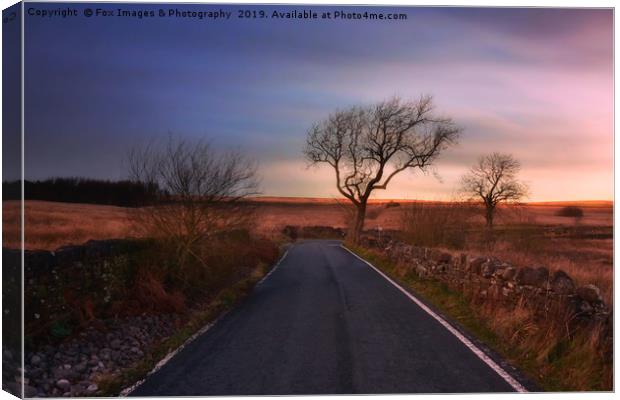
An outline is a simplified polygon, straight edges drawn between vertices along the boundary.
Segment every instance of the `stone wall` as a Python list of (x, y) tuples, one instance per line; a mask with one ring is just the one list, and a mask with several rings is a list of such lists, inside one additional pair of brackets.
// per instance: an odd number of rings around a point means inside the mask
[(611, 310), (603, 301), (599, 288), (591, 284), (578, 286), (570, 276), (561, 270), (551, 271), (544, 266), (528, 267), (517, 267), (491, 256), (483, 257), (462, 253), (456, 254), (432, 248), (416, 247), (397, 240), (386, 240), (380, 241), (372, 237), (365, 237), (362, 241), (363, 246), (380, 251), (392, 261), (399, 264), (420, 277), (437, 279), (454, 289), (469, 293), (483, 300), (501, 302), (507, 305), (525, 304), (543, 318), (553, 313), (562, 313), (567, 320), (584, 323), (598, 322), (606, 324), (611, 328)]
[[(90, 241), (82, 245), (62, 247), (54, 251), (28, 250), (24, 251), (24, 322), (27, 341), (50, 336), (64, 337), (70, 334), (71, 325), (105, 315), (112, 305), (112, 300), (122, 298), (135, 272), (135, 265), (131, 261), (132, 255), (146, 248), (147, 242), (120, 240)], [(3, 268), (14, 270), (20, 268), (20, 250), (3, 249)]]

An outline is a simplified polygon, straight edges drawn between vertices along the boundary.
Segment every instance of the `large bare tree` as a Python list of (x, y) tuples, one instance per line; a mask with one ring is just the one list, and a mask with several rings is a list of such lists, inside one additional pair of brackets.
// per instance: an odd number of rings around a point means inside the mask
[(448, 145), (455, 143), (460, 130), (451, 119), (435, 115), (433, 111), (433, 102), (431, 96), (423, 96), (414, 101), (404, 101), (397, 97), (366, 107), (357, 106), (334, 112), (323, 121), (312, 126), (308, 132), (304, 154), (311, 164), (327, 164), (334, 169), (338, 192), (354, 205), (356, 214), (353, 230), (353, 240), (357, 242), (363, 229), (368, 200), (374, 191), (386, 189), (395, 176), (408, 169), (426, 170)]
[(528, 188), (526, 184), (518, 180), (517, 176), (521, 168), (520, 162), (511, 155), (494, 152), (494, 153), (482, 156), (478, 160), (468, 173), (461, 178), (461, 191), (472, 200), (480, 201), (484, 206), (486, 223), (489, 228), (493, 227), (495, 213), (498, 205), (502, 203), (517, 202), (528, 195)]
[(194, 257), (198, 262), (202, 261), (196, 249), (200, 242), (219, 232), (232, 229), (244, 220), (245, 215), (239, 207), (240, 201), (246, 197), (258, 193), (255, 164), (238, 152), (226, 152), (216, 151), (206, 140), (195, 140), (191, 141), (171, 136), (166, 143), (152, 143), (148, 145), (134, 148), (128, 153), (129, 171), (131, 179), (146, 186), (151, 192), (152, 203), (136, 211), (137, 225), (144, 230), (143, 234), (161, 239), (171, 244), (176, 252), (181, 269), (189, 257)]

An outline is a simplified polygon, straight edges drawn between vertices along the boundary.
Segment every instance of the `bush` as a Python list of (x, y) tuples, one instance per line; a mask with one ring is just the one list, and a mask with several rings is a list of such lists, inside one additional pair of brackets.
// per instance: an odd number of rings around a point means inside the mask
[(566, 206), (557, 211), (555, 215), (565, 217), (570, 217), (578, 219), (582, 218), (584, 216), (584, 212), (582, 208), (574, 206)]

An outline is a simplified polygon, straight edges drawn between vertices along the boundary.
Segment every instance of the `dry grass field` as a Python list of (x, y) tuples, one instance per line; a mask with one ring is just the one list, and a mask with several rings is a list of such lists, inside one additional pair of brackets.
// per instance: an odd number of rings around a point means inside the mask
[[(544, 203), (532, 204), (502, 213), (498, 217), (498, 229), (501, 233), (500, 239), (490, 244), (482, 240), (468, 239), (462, 249), (476, 253), (486, 253), (519, 265), (545, 265), (552, 269), (563, 269), (582, 283), (593, 283), (599, 285), (607, 301), (612, 299), (613, 254), (612, 230), (613, 222), (613, 204), (609, 202), (584, 202), (577, 205), (584, 210), (584, 216), (579, 221), (555, 215), (560, 208), (575, 203)], [(35, 201), (26, 201), (25, 239), (26, 249), (55, 249), (63, 245), (80, 244), (91, 239), (104, 239), (136, 236), (131, 223), (132, 209), (120, 207)], [(351, 220), (350, 210), (345, 203), (329, 199), (283, 198), (258, 198), (251, 201), (256, 209), (255, 228), (258, 233), (271, 236), (278, 234), (285, 225), (309, 226), (322, 225), (347, 228), (347, 221)], [(405, 201), (377, 201), (370, 204), (367, 214), (366, 229), (401, 230), (406, 210), (419, 204)], [(10, 234), (18, 225), (19, 202), (8, 201), (3, 203), (3, 231), (5, 239), (3, 246), (18, 248), (19, 242)], [(470, 229), (482, 230), (482, 219), (474, 215)], [(440, 208), (441, 204), (425, 203), (428, 209)], [(424, 233), (426, 229), (421, 221), (413, 221)], [(429, 225), (437, 225), (431, 211)]]
[[(111, 206), (37, 201), (27, 201), (25, 205), (26, 220), (25, 225), (25, 247), (29, 249), (42, 249), (53, 250), (61, 246), (72, 244), (80, 244), (92, 239), (108, 239), (132, 236), (129, 220), (131, 209)], [(3, 232), (4, 238), (3, 247), (19, 248), (19, 242), (14, 235), (6, 234), (17, 231), (19, 224), (20, 203), (16, 201), (3, 201)]]
[[(366, 229), (382, 228), (415, 244), (444, 248), (457, 253), (465, 251), (471, 254), (493, 256), (518, 266), (546, 266), (551, 270), (562, 269), (575, 279), (578, 284), (594, 284), (599, 287), (607, 304), (611, 305), (613, 296), (613, 206), (612, 202), (556, 203), (531, 204), (500, 210), (493, 235), (489, 236), (479, 212), (473, 208), (452, 203), (410, 202), (404, 201), (372, 202), (367, 212)], [(537, 354), (537, 358), (518, 362), (519, 356), (512, 355), (509, 359), (543, 375), (552, 389), (569, 387), (575, 390), (585, 390), (592, 387), (608, 387), (612, 368), (599, 357), (597, 335), (584, 336), (572, 342), (570, 355), (553, 365), (546, 361), (563, 336), (546, 325), (535, 323), (530, 311), (519, 309), (507, 312), (491, 307), (478, 307), (475, 313), (497, 337), (513, 346), (516, 334), (525, 326), (532, 332), (524, 334), (515, 350), (519, 354)], [(80, 244), (92, 239), (105, 239), (138, 236), (132, 226), (132, 217), (135, 209), (119, 207), (35, 201), (27, 201), (25, 228), (26, 249), (55, 249), (63, 245)], [(352, 216), (350, 208), (345, 203), (328, 199), (255, 198), (249, 204), (255, 211), (255, 233), (278, 240), (284, 237), (280, 234), (286, 225), (305, 226), (319, 225), (346, 228)], [(19, 202), (3, 202), (3, 224), (4, 246), (18, 248), (19, 242), (12, 233), (19, 227)], [(581, 207), (584, 216), (579, 219), (557, 216), (558, 210), (567, 205)], [(449, 307), (460, 304), (457, 300), (448, 300)], [(431, 288), (424, 286), (417, 290), (432, 292)], [(240, 255), (239, 249), (232, 248), (228, 251)]]

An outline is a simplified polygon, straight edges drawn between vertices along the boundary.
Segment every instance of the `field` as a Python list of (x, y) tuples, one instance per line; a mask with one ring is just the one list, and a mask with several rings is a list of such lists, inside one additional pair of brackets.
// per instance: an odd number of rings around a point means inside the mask
[[(381, 228), (384, 233), (420, 246), (444, 248), (457, 254), (463, 251), (473, 255), (493, 256), (518, 266), (545, 266), (552, 270), (563, 269), (580, 285), (592, 283), (599, 287), (606, 303), (613, 305), (613, 204), (609, 202), (531, 204), (500, 209), (492, 235), (485, 227), (478, 208), (455, 203), (417, 202), (395, 200), (372, 202), (367, 212), (366, 230)], [(447, 314), (459, 321), (514, 363), (545, 383), (545, 388), (553, 390), (584, 390), (610, 387), (611, 365), (600, 356), (598, 334), (581, 336), (573, 341), (565, 356), (552, 360), (564, 337), (550, 320), (538, 321), (523, 307), (511, 311), (464, 302), (462, 294), (447, 291), (439, 286), (422, 282), (414, 289), (444, 309)], [(171, 304), (180, 309), (191, 303), (185, 300), (192, 293), (203, 293), (206, 282), (223, 288), (235, 266), (250, 258), (258, 260), (265, 254), (275, 261), (277, 254), (277, 243), (287, 239), (282, 232), (284, 226), (326, 226), (347, 228), (347, 222), (352, 220), (352, 210), (344, 203), (329, 199), (256, 198), (247, 203), (254, 211), (253, 233), (273, 240), (254, 240), (250, 246), (245, 242), (232, 245), (228, 243), (204, 250), (205, 259), (213, 259), (206, 264), (218, 267), (205, 276), (208, 280), (189, 279), (193, 286), (186, 287), (178, 283), (168, 291), (162, 289), (169, 279), (158, 269), (153, 270), (153, 265), (166, 266), (161, 261), (170, 251), (155, 256), (157, 263), (143, 262), (128, 291), (135, 295), (120, 307), (128, 312), (143, 312), (141, 304), (152, 304), (155, 298), (160, 309)], [(92, 239), (103, 239), (139, 236), (132, 222), (137, 209), (121, 207), (37, 201), (26, 201), (25, 248), (52, 250), (65, 245), (80, 244)], [(3, 202), (3, 246), (17, 248), (20, 242), (13, 233), (19, 228), (20, 202)], [(558, 216), (558, 211), (568, 205), (581, 207), (584, 216), (578, 219)], [(264, 270), (264, 265), (272, 265), (272, 261), (256, 262), (256, 270)], [(524, 326), (528, 331), (515, 339)], [(538, 354), (533, 360), (527, 354)]]
[[(612, 250), (613, 203), (609, 202), (584, 202), (577, 205), (584, 210), (584, 216), (579, 220), (555, 215), (560, 208), (575, 203), (544, 203), (532, 204), (501, 212), (498, 218), (498, 239), (492, 243), (476, 234), (482, 230), (482, 218), (475, 214), (467, 217), (469, 222), (467, 228), (471, 233), (460, 249), (474, 253), (489, 254), (519, 265), (545, 265), (552, 269), (563, 269), (581, 283), (594, 283), (600, 287), (606, 300), (610, 301), (612, 297), (613, 259)], [(120, 207), (36, 201), (26, 201), (25, 244), (28, 249), (55, 249), (64, 245), (83, 243), (88, 240), (136, 236), (131, 223), (133, 209)], [(255, 208), (255, 228), (258, 233), (272, 237), (279, 234), (285, 225), (307, 226), (320, 225), (346, 228), (351, 218), (351, 210), (345, 203), (330, 199), (284, 198), (256, 198), (250, 202)], [(395, 200), (390, 202), (378, 201), (369, 205), (365, 229), (401, 230), (408, 220), (424, 236), (434, 229), (444, 229), (437, 221), (439, 211), (451, 206), (447, 203), (420, 203)], [(6, 201), (3, 205), (3, 230), (6, 247), (18, 247), (20, 242), (8, 234), (18, 227), (19, 202)], [(407, 214), (412, 209), (419, 209), (413, 218)], [(461, 212), (457, 210), (458, 215), (453, 213), (452, 219), (459, 219)], [(427, 226), (417, 217), (429, 219)], [(439, 247), (447, 247), (440, 243), (430, 243)]]

